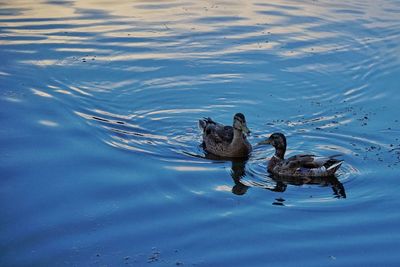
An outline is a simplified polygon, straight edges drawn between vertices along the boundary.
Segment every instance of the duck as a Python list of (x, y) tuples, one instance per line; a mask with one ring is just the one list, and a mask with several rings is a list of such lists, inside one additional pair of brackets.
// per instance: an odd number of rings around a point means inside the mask
[(199, 120), (199, 126), (203, 133), (203, 140), (202, 145), (205, 151), (214, 155), (221, 157), (237, 158), (248, 157), (252, 150), (252, 147), (246, 137), (251, 133), (247, 126), (245, 116), (241, 113), (236, 113), (233, 118), (233, 126), (228, 126), (215, 122), (210, 117)]
[(285, 135), (282, 133), (274, 133), (269, 136), (269, 138), (259, 143), (259, 145), (265, 144), (272, 145), (275, 149), (275, 153), (269, 161), (267, 169), (272, 175), (283, 177), (322, 177), (327, 177), (334, 176), (335, 173), (340, 167), (343, 161), (335, 158), (341, 155), (335, 155), (327, 157), (323, 157), (310, 154), (301, 154), (292, 156), (286, 159), (284, 158), (287, 144)]

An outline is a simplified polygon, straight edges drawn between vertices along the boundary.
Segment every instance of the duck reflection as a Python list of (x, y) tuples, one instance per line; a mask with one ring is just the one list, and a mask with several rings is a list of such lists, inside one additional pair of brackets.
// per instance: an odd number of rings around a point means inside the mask
[(247, 191), (249, 187), (241, 182), (241, 179), (245, 177), (246, 176), (246, 172), (245, 167), (247, 162), (249, 158), (248, 157), (240, 158), (222, 158), (217, 156), (210, 153), (206, 153), (204, 157), (211, 160), (226, 161), (231, 161), (231, 176), (234, 182), (234, 186), (232, 188), (232, 193), (238, 195), (244, 195)]
[(330, 186), (333, 191), (334, 196), (337, 198), (346, 198), (346, 194), (345, 189), (342, 183), (338, 180), (336, 176), (320, 177), (306, 177), (300, 178), (271, 175), (269, 177), (276, 183), (275, 187), (268, 189), (275, 192), (284, 192), (288, 185), (300, 186), (305, 185), (317, 185), (322, 187), (326, 187)]
[(238, 159), (234, 159), (230, 161), (232, 162), (231, 169), (231, 176), (235, 185), (232, 188), (232, 193), (238, 195), (244, 195), (247, 191), (249, 187), (249, 186), (244, 185), (241, 181), (242, 178), (246, 176), (245, 166), (248, 160), (249, 159), (244, 159), (240, 160)]

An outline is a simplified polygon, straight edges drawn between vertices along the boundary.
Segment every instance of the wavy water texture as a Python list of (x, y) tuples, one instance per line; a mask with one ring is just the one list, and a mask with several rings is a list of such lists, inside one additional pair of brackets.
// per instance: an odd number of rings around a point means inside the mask
[[(0, 266), (102, 266), (137, 265), (176, 266), (180, 265), (219, 266), (335, 266), (378, 266), (384, 258), (386, 266), (396, 266), (399, 260), (395, 248), (399, 247), (397, 178), (400, 159), (400, 125), (398, 116), (400, 60), (400, 9), (396, 1), (274, 1), (37, 1), (33, 3), (18, 0), (0, 3), (0, 121), (4, 126), (0, 131), (0, 167), (1, 173)], [(276, 180), (266, 172), (267, 162), (274, 152), (271, 147), (256, 145), (274, 132), (284, 132), (288, 139), (288, 156), (300, 153), (323, 155), (340, 154), (344, 161), (335, 178), (310, 180)], [(197, 125), (199, 118), (208, 117), (227, 125), (232, 125), (233, 114), (243, 112), (252, 133), (249, 139), (255, 149), (248, 159), (233, 160), (210, 157), (201, 148), (202, 137)]]

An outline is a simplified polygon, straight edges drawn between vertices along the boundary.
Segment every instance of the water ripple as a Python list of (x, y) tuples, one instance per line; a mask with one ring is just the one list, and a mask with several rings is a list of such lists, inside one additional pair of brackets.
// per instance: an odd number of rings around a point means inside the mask
[[(241, 262), (254, 266), (265, 266), (265, 256), (276, 265), (378, 265), (381, 258), (389, 259), (389, 264), (398, 262), (396, 241), (388, 241), (388, 236), (396, 236), (398, 198), (397, 179), (400, 160), (400, 123), (398, 118), (400, 58), (400, 10), (396, 1), (234, 1), (78, 1), (3, 1), (0, 5), (0, 81), (1, 141), (1, 170), (6, 178), (0, 186), (3, 213), (0, 219), (0, 243), (4, 265), (66, 266), (117, 265), (127, 264), (146, 265), (147, 261), (164, 266), (181, 264), (174, 246), (188, 254), (185, 263), (234, 266)], [(278, 130), (288, 136), (288, 155), (311, 152), (320, 155), (341, 154), (344, 161), (335, 179), (281, 180), (269, 176), (266, 170), (267, 162), (273, 152), (272, 148), (256, 144)], [(198, 119), (209, 116), (221, 123), (230, 124), (236, 111), (245, 113), (252, 134), (248, 139), (254, 146), (254, 153), (247, 160), (219, 159), (205, 154), (201, 147), (201, 134), (197, 127)], [(206, 235), (219, 237), (205, 240)], [(162, 252), (156, 247), (165, 244)], [(373, 251), (365, 258), (365, 251)]]

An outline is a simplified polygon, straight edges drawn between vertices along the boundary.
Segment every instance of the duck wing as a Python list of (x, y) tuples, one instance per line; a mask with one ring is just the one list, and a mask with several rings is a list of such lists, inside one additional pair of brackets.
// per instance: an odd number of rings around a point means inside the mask
[(341, 155), (336, 155), (328, 157), (314, 156), (316, 155), (309, 154), (305, 154), (303, 155), (296, 155), (289, 158), (285, 161), (285, 165), (288, 165), (289, 168), (307, 168), (311, 169), (324, 167), (328, 169), (334, 165), (343, 161), (334, 158)]
[(297, 155), (290, 157), (283, 162), (286, 168), (292, 169), (303, 168), (316, 168), (321, 167), (319, 161), (315, 161), (315, 155), (311, 155), (305, 154), (303, 155)]
[(216, 142), (231, 142), (233, 138), (233, 127), (231, 126), (226, 126), (221, 124), (214, 121), (210, 118), (203, 118), (205, 119), (199, 121), (199, 125), (203, 130), (203, 135), (214, 140)]
[(231, 126), (227, 126), (219, 125), (222, 127), (216, 127), (216, 131), (218, 135), (223, 141), (228, 142), (230, 143), (233, 139), (233, 127)]

